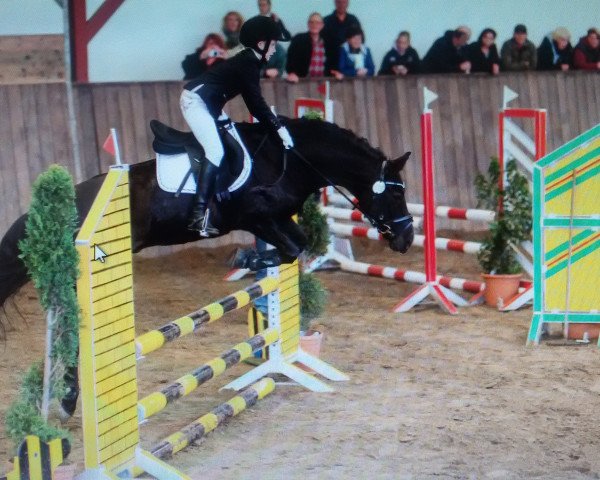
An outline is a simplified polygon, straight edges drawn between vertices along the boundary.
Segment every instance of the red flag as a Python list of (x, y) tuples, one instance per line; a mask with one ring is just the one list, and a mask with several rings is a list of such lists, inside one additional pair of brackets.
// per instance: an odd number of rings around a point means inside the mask
[(327, 92), (326, 83), (324, 82), (318, 85), (318, 91), (321, 95), (326, 96)]
[(102, 148), (113, 156), (117, 155), (116, 154), (114, 139), (112, 132), (111, 132), (105, 141)]

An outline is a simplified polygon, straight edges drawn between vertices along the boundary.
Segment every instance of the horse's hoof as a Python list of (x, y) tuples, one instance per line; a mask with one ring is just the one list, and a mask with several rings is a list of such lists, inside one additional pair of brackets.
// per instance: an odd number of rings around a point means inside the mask
[(252, 248), (237, 248), (233, 255), (230, 259), (228, 263), (230, 267), (236, 269), (247, 268), (248, 261), (252, 254), (256, 254)]
[(198, 230), (199, 235), (204, 238), (214, 238), (219, 236), (219, 231), (215, 228), (205, 228), (207, 229), (202, 229)]

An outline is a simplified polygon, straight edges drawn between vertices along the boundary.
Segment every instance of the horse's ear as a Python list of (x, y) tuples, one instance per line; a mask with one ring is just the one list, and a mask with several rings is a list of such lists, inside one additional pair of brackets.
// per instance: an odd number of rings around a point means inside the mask
[(398, 173), (403, 170), (404, 167), (407, 161), (411, 154), (411, 152), (406, 152), (406, 153), (399, 157), (393, 160), (389, 160), (389, 170), (393, 173)]

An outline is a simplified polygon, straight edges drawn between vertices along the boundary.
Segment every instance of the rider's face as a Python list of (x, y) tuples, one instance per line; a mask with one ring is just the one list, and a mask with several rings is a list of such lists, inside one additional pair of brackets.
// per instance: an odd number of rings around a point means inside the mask
[[(270, 41), (270, 44), (268, 49), (265, 55), (266, 60), (269, 60), (275, 52), (277, 42), (275, 41)], [(265, 41), (259, 41), (257, 45), (259, 49), (263, 49), (265, 45)]]

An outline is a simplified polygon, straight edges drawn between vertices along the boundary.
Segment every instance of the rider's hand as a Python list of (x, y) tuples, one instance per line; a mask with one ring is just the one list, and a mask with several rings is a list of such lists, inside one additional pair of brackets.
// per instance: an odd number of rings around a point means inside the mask
[(277, 131), (278, 134), (282, 141), (283, 145), (285, 149), (289, 149), (294, 147), (294, 143), (292, 138), (287, 129), (288, 128), (281, 126)]

